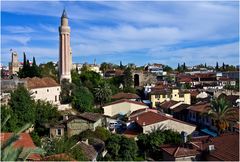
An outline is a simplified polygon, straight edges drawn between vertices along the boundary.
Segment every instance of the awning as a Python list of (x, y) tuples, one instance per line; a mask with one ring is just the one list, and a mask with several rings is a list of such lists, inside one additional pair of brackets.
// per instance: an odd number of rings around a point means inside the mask
[(212, 136), (213, 137), (217, 137), (217, 133), (214, 132), (209, 130), (210, 129), (204, 128), (206, 129), (201, 129), (201, 132), (206, 133), (208, 135)]

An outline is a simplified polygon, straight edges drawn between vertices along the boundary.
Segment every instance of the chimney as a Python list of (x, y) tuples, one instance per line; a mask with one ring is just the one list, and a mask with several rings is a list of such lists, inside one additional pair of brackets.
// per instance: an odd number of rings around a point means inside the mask
[(145, 122), (143, 122), (143, 126), (145, 126)]
[(181, 135), (184, 143), (188, 142), (187, 141), (187, 133), (183, 131), (182, 130)]
[(210, 145), (209, 144), (208, 149), (209, 152), (215, 150), (214, 145)]
[(136, 118), (137, 122), (139, 118), (138, 119), (138, 115)]

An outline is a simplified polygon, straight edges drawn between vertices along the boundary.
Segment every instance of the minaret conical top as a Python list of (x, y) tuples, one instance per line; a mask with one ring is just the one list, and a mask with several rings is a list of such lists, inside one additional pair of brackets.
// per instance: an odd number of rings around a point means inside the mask
[(62, 18), (68, 18), (67, 15), (66, 10), (64, 9), (62, 14)]

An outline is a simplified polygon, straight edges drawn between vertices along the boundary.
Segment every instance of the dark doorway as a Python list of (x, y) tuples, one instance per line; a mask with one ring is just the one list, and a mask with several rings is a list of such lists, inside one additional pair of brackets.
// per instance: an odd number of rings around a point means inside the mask
[(140, 75), (136, 74), (134, 76), (134, 84), (135, 88), (137, 86), (139, 86), (139, 76)]

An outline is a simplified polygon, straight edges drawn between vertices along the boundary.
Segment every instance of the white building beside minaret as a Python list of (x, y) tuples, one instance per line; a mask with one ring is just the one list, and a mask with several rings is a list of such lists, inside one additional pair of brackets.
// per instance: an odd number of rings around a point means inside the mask
[(65, 10), (65, 8), (62, 14), (61, 21), (61, 25), (59, 28), (59, 70), (60, 82), (64, 79), (68, 79), (71, 83), (71, 77), (72, 59), (72, 54), (70, 46), (70, 28), (68, 25), (68, 19), (67, 14)]

